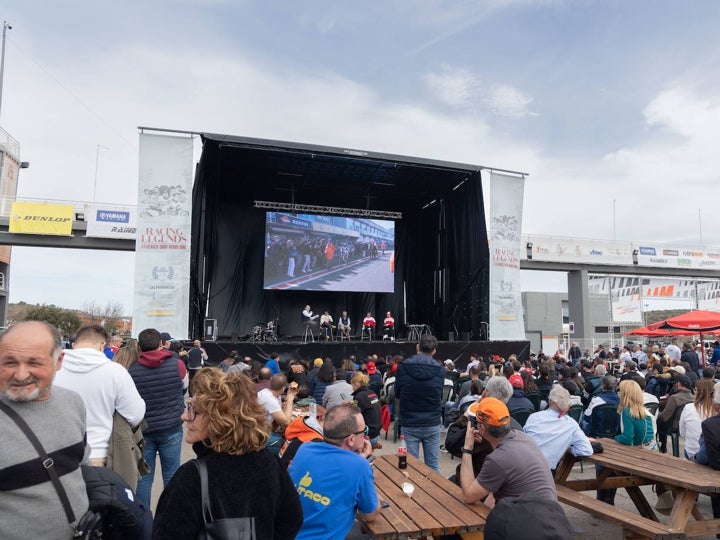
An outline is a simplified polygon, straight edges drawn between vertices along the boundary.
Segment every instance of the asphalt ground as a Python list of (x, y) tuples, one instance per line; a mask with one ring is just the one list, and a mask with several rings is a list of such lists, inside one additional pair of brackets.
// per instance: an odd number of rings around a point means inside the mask
[[(562, 505), (574, 531), (573, 538), (585, 540), (604, 540), (623, 539), (621, 527), (600, 519), (580, 510), (566, 505)], [(446, 453), (440, 452), (440, 471), (444, 476), (448, 477), (455, 473), (459, 460)], [(577, 463), (571, 474), (569, 479), (581, 479), (594, 478), (595, 474), (594, 466), (586, 464), (581, 471), (581, 465)], [(398, 445), (392, 442), (392, 428), (387, 440), (382, 432), (380, 441), (384, 448), (375, 450), (377, 455), (396, 454)], [(625, 491), (619, 488), (615, 501), (615, 506), (632, 512), (636, 512), (635, 506)], [(158, 459), (152, 493), (152, 509), (155, 510), (162, 488), (162, 479)], [(709, 496), (699, 496), (698, 507), (704, 516), (712, 518), (712, 511)], [(181, 460), (183, 463), (195, 457), (190, 444), (183, 443)], [(642, 486), (641, 488), (650, 504), (654, 505), (657, 499), (650, 486)], [(368, 537), (360, 533), (359, 528), (355, 527), (349, 536), (347, 540), (360, 540)], [(715, 535), (708, 535), (695, 538), (706, 540), (715, 539)], [(659, 518), (665, 522), (669, 517), (658, 514)], [(585, 492), (589, 495), (594, 495), (593, 492)]]

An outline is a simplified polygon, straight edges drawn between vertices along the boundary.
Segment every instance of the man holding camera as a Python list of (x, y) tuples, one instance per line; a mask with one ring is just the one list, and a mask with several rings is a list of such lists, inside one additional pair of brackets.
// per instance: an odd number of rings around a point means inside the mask
[[(547, 463), (535, 441), (523, 432), (512, 430), (510, 413), (506, 405), (497, 398), (486, 397), (470, 406), (469, 412), (475, 415), (475, 422), (468, 423), (462, 455), (460, 474), (461, 486), (465, 502), (471, 504), (492, 494), (495, 500), (484, 502), (490, 507), (505, 497), (517, 497), (527, 492), (534, 492), (551, 500), (558, 500), (554, 480)], [(476, 478), (473, 468), (472, 457), (474, 443), (486, 439), (494, 449), (485, 459), (482, 469)]]

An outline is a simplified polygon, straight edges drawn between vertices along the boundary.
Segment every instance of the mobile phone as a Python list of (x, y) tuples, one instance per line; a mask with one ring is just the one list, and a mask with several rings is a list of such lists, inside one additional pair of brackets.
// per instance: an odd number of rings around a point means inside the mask
[(372, 455), (367, 456), (367, 459), (369, 463), (371, 463), (375, 460), (376, 456), (371, 454)]
[(477, 426), (478, 422), (476, 417), (471, 417), (470, 416), (469, 421), (473, 429), (477, 429)]
[(381, 504), (381, 508), (387, 508), (391, 505), (388, 502), (384, 501), (382, 501)]

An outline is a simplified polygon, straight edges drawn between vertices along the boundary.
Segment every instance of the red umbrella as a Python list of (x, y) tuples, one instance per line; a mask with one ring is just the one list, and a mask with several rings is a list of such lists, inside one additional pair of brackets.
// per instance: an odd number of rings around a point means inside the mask
[[(703, 334), (712, 333), (720, 328), (720, 312), (703, 310), (696, 310), (674, 317), (670, 318), (664, 321), (663, 328), (690, 330), (700, 334), (701, 343)], [(702, 351), (702, 365), (705, 366), (705, 352), (703, 346)]]
[(659, 323), (654, 323), (653, 325), (649, 325), (646, 327), (639, 328), (625, 332), (625, 335), (634, 335), (644, 337), (682, 336), (694, 335), (699, 333), (695, 331), (662, 329), (656, 328), (657, 329), (650, 328)]
[(697, 333), (710, 333), (711, 331), (720, 329), (720, 312), (703, 310), (696, 310), (674, 317), (670, 318), (664, 321), (663, 328), (689, 330), (693, 330)]

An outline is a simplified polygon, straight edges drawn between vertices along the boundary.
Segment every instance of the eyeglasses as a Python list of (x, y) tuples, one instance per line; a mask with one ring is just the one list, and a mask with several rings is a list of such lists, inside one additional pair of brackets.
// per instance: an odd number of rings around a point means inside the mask
[(197, 413), (193, 406), (191, 402), (184, 405), (185, 411), (187, 418), (188, 421), (193, 421), (196, 419)]
[(363, 430), (357, 431), (358, 432), (353, 432), (347, 435), (346, 437), (352, 434), (353, 435), (361, 435), (359, 434), (369, 435), (369, 426), (366, 425)]

